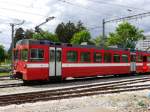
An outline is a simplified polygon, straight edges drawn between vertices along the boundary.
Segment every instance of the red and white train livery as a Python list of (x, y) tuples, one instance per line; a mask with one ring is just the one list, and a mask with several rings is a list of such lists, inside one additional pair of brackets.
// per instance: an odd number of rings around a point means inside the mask
[(24, 81), (41, 80), (50, 80), (59, 79), (63, 80), (67, 78), (68, 77), (75, 77), (73, 78), (82, 77), (89, 77), (103, 75), (129, 74), (132, 73), (145, 73), (150, 72), (150, 53), (146, 52), (138, 51), (131, 52), (130, 50), (112, 49), (105, 49), (98, 47), (94, 46), (82, 45), (78, 45), (51, 43), (50, 41), (44, 40), (33, 40), (26, 39), (18, 41), (14, 50), (15, 54), (14, 69), (14, 76), (23, 79)]

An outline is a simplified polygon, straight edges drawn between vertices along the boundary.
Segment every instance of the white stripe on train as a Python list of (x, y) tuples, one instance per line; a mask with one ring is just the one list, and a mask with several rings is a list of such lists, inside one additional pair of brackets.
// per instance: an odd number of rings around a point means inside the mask
[(27, 64), (27, 68), (48, 68), (49, 66), (49, 64), (41, 64), (37, 63), (39, 64), (35, 63), (37, 64)]
[[(130, 63), (64, 63), (63, 62), (62, 67), (105, 67), (110, 66), (108, 67), (114, 66), (112, 67), (117, 66), (130, 66)], [(45, 64), (37, 63), (35, 64), (27, 64), (27, 68), (48, 68), (49, 66), (49, 64)], [(141, 66), (144, 64), (140, 63), (136, 63), (136, 66)]]
[(66, 63), (68, 64), (62, 64), (62, 67), (100, 67), (113, 66), (130, 66), (130, 63), (72, 63), (74, 64), (70, 63), (72, 64), (68, 63), (70, 64)]

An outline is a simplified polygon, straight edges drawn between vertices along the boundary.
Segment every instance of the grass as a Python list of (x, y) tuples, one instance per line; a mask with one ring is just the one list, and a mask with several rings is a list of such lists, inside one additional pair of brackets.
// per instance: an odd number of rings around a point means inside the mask
[(7, 73), (0, 73), (0, 76), (6, 76), (10, 74), (6, 72)]
[(145, 101), (139, 101), (138, 104), (140, 107), (145, 107), (146, 106), (144, 102)]
[[(11, 67), (10, 66), (10, 62), (8, 61), (4, 61), (6, 62), (0, 63), (0, 68), (5, 69), (10, 69)], [(9, 72), (0, 72), (0, 76), (5, 76), (9, 75)]]

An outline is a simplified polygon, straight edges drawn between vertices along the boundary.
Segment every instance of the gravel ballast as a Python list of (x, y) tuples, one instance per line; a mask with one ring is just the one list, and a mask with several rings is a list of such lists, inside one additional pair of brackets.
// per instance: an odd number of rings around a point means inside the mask
[(130, 92), (115, 94), (102, 95), (98, 95), (86, 97), (76, 98), (70, 99), (66, 99), (54, 101), (39, 102), (33, 103), (28, 103), (20, 105), (12, 105), (4, 107), (0, 107), (0, 112), (148, 112), (148, 109), (150, 105), (150, 99), (148, 96), (148, 95), (150, 92), (149, 90), (143, 90), (145, 91)]

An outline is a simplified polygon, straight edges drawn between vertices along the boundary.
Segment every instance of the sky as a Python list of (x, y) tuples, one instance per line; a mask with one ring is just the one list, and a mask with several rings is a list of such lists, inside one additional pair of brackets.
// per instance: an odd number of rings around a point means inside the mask
[[(14, 23), (16, 24), (21, 23), (24, 19), (25, 23), (20, 26), (16, 25), (15, 28), (16, 29), (20, 27), (24, 29), (34, 29), (35, 26), (45, 21), (46, 18), (54, 16), (56, 18), (50, 21), (42, 26), (40, 27), (51, 32), (54, 32), (57, 25), (62, 22), (66, 22), (71, 21), (75, 23), (77, 23), (80, 19), (89, 30), (91, 33), (93, 39), (97, 36), (102, 34), (102, 21), (103, 19), (108, 20), (132, 15), (141, 13), (148, 12), (150, 11), (150, 0), (106, 0), (108, 1), (100, 0), (0, 0), (0, 45), (4, 45), (5, 49), (9, 49), (11, 41), (11, 30), (10, 23)], [(134, 25), (138, 28), (144, 30), (144, 35), (149, 35), (150, 33), (150, 16), (146, 16), (148, 17), (142, 17), (138, 19), (131, 20), (127, 21)], [(114, 31), (116, 27), (120, 22), (112, 22), (106, 24), (106, 34), (110, 34), (108, 33)]]

